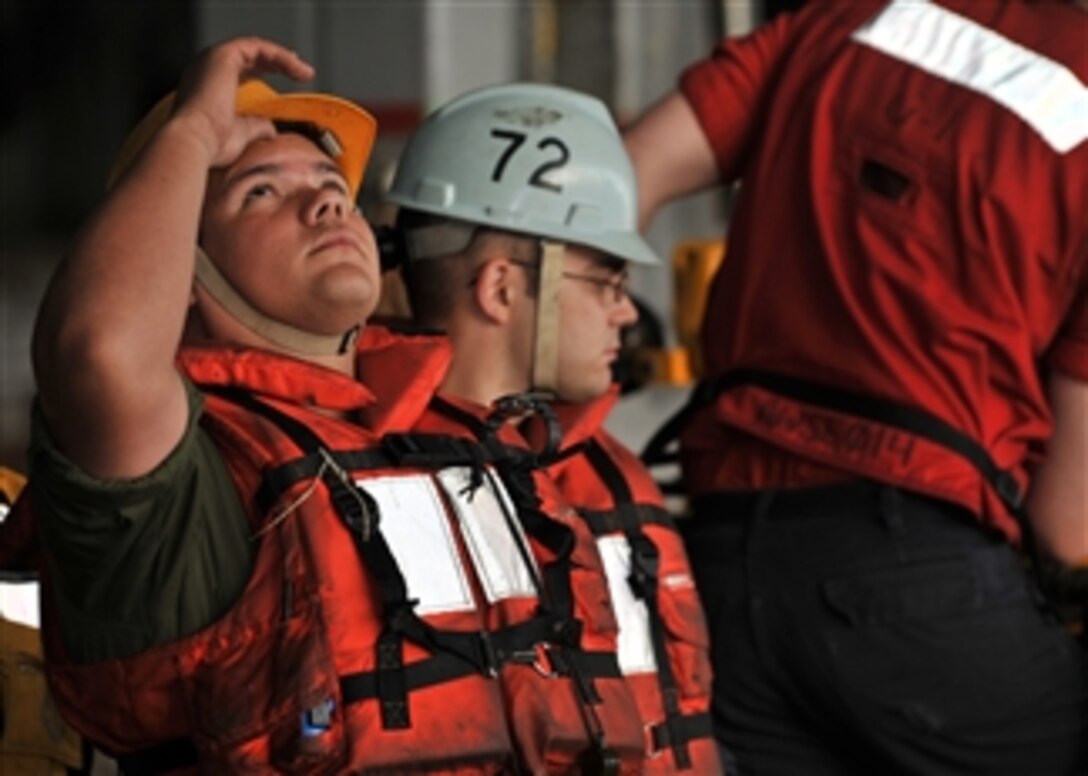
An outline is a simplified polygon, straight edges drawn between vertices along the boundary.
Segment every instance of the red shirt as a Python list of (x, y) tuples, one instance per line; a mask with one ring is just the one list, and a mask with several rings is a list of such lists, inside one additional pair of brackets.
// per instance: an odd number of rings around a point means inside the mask
[[(702, 339), (710, 375), (747, 367), (803, 378), (920, 408), (976, 439), (1026, 487), (1031, 460), (1042, 454), (1053, 425), (1043, 386), (1047, 367), (1088, 381), (1088, 35), (1088, 14), (1068, 4), (966, 1), (854, 2), (813, 2), (796, 14), (779, 18), (747, 38), (726, 41), (682, 76), (681, 86), (714, 150), (724, 180), (743, 178), (726, 260), (712, 287)], [(684, 435), (686, 473), (692, 491), (796, 485), (863, 475), (959, 502), (1015, 538), (1016, 526), (970, 464), (925, 440), (843, 414), (776, 398), (756, 388), (726, 391)]]

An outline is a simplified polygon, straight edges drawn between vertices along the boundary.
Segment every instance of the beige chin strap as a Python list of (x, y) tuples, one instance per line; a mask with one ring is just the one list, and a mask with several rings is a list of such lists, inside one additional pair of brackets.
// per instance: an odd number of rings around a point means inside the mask
[(559, 305), (558, 300), (562, 276), (565, 247), (563, 243), (541, 240), (542, 249), (538, 276), (539, 280), (534, 342), (534, 355), (532, 369), (532, 389), (537, 392), (557, 393), (559, 356)]
[(309, 356), (339, 355), (352, 350), (362, 325), (356, 325), (342, 335), (321, 335), (305, 331), (272, 319), (257, 310), (234, 289), (202, 249), (197, 246), (195, 270), (196, 279), (203, 288), (238, 321), (251, 331), (288, 351)]

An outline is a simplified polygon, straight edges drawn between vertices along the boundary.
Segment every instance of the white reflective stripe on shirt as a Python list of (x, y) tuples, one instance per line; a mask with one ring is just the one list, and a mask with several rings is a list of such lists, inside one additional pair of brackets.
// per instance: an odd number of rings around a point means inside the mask
[(358, 481), (357, 485), (371, 495), (378, 504), (381, 518), (379, 528), (397, 562), (406, 584), (409, 597), (419, 600), (414, 612), (421, 615), (472, 610), (476, 608), (444, 504), (430, 476), (424, 475), (371, 478)]
[(37, 582), (0, 582), (0, 617), (37, 629), (40, 629), (39, 600), (39, 593), (40, 587)]
[[(473, 492), (470, 488), (472, 470), (468, 467), (450, 467), (439, 472), (436, 478), (455, 509), (461, 530), (487, 600), (491, 603), (513, 597), (537, 597), (533, 578), (539, 575), (520, 522), (515, 518), (508, 524), (502, 508), (511, 516), (516, 516), (515, 508), (501, 481), (495, 476), (486, 477), (483, 484)], [(531, 571), (526, 564), (526, 557), (532, 565)], [(519, 542), (525, 554), (519, 551)]]
[(853, 40), (987, 97), (1011, 111), (1028, 124), (1057, 152), (1066, 153), (1088, 138), (1088, 88), (1064, 65), (1023, 46), (980, 24), (925, 0), (894, 0), (880, 14), (853, 33)]
[(618, 648), (618, 660), (621, 671), (626, 675), (656, 672), (656, 665), (650, 633), (649, 613), (645, 603), (636, 598), (628, 580), (631, 573), (631, 550), (626, 536), (599, 536), (597, 542), (608, 582), (610, 594), (619, 629)]

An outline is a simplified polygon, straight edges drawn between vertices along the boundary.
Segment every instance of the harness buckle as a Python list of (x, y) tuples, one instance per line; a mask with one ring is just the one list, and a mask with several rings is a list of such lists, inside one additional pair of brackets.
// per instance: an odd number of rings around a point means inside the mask
[(647, 759), (652, 760), (661, 756), (667, 746), (667, 742), (663, 742), (659, 744), (659, 736), (655, 734), (657, 729), (661, 723), (648, 722), (643, 724), (644, 750)]
[(546, 436), (543, 449), (537, 452), (537, 457), (544, 462), (553, 461), (558, 452), (562, 439), (562, 429), (550, 402), (554, 400), (554, 396), (547, 393), (532, 391), (500, 397), (493, 403), (494, 409), (487, 420), (488, 435), (495, 436), (502, 425), (511, 419), (536, 415), (540, 417), (545, 426)]
[(631, 556), (631, 571), (628, 581), (633, 591), (639, 599), (644, 599), (648, 598), (656, 593), (660, 568), (660, 554), (653, 542), (644, 535), (640, 535), (630, 540)]
[(547, 642), (538, 642), (528, 649), (513, 651), (510, 656), (511, 662), (531, 666), (542, 678), (553, 679), (559, 677), (562, 673), (552, 652), (555, 647)]

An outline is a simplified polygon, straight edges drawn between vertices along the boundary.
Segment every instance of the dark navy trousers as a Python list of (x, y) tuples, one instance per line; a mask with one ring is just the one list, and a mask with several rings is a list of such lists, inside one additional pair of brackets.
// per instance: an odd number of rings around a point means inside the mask
[(966, 774), (1024, 776), (1088, 774), (1088, 695), (1085, 652), (1048, 611), (1020, 555), (961, 508), (888, 486), (860, 481), (805, 489), (716, 494), (695, 500), (693, 518), (680, 522), (710, 628), (715, 679), (713, 713), (717, 735), (742, 776), (849, 774), (856, 776)]

